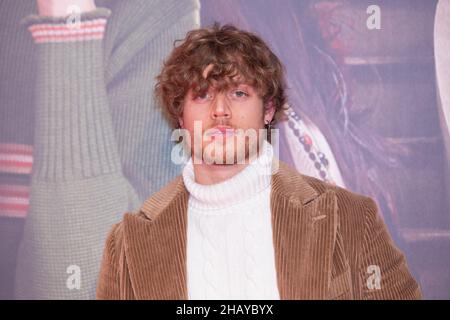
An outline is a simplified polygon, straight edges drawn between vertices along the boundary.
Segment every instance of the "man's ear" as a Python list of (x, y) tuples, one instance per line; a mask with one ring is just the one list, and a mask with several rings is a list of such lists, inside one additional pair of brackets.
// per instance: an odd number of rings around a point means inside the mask
[(271, 101), (268, 101), (266, 107), (265, 106), (264, 119), (264, 123), (269, 123), (273, 120), (276, 108), (275, 107), (273, 100), (269, 100)]

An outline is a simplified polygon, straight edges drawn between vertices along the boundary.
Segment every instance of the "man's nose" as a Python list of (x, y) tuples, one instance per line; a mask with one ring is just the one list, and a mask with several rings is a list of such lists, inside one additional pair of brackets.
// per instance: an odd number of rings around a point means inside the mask
[(228, 102), (225, 95), (223, 93), (219, 93), (214, 100), (211, 107), (211, 116), (213, 119), (222, 118), (230, 118), (231, 116), (231, 110)]

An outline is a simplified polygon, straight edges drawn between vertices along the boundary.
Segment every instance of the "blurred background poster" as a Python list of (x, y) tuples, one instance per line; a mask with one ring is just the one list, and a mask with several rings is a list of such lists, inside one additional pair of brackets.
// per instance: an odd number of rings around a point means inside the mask
[(421, 285), (425, 298), (450, 298), (450, 221), (449, 154), (450, 28), (448, 18), (450, 13), (448, 1), (418, 1), (414, 0), (394, 1), (250, 1), (202, 1), (202, 24), (207, 25), (215, 21), (232, 23), (256, 32), (269, 41), (273, 49), (285, 64), (288, 79), (291, 113), (288, 121), (281, 125), (281, 158), (293, 164), (299, 171), (346, 187), (357, 192), (371, 195), (376, 199), (395, 241), (404, 251), (412, 271)]

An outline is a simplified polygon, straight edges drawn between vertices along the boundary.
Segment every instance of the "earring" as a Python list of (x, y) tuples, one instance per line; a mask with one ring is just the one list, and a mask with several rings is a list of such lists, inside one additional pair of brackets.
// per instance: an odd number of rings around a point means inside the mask
[(183, 142), (183, 140), (182, 131), (181, 131), (183, 128), (178, 120), (177, 124), (176, 133), (179, 138), (178, 142), (177, 143)]
[(271, 121), (267, 120), (265, 122), (265, 128), (270, 131), (272, 128), (272, 126)]
[(267, 140), (270, 144), (271, 142), (271, 135), (272, 125), (271, 121), (267, 120), (266, 122), (265, 120), (265, 127), (267, 134)]

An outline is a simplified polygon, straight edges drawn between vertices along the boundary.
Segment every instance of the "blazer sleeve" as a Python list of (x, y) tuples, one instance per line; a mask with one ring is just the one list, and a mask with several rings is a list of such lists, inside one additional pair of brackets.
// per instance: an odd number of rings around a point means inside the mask
[(106, 241), (99, 274), (98, 283), (97, 281), (96, 298), (98, 300), (116, 300), (120, 299), (120, 295), (119, 272), (118, 268), (119, 262), (118, 255), (118, 251), (116, 248), (116, 243), (117, 223), (112, 229), (108, 235)]
[(389, 234), (385, 224), (378, 213), (378, 207), (374, 200), (370, 198), (366, 198), (364, 205), (365, 210), (364, 221), (364, 233), (359, 260), (360, 292), (360, 298), (366, 300), (378, 299), (389, 300), (414, 299), (421, 299), (421, 292), (418, 284), (412, 276), (408, 268), (404, 254), (397, 248)]

